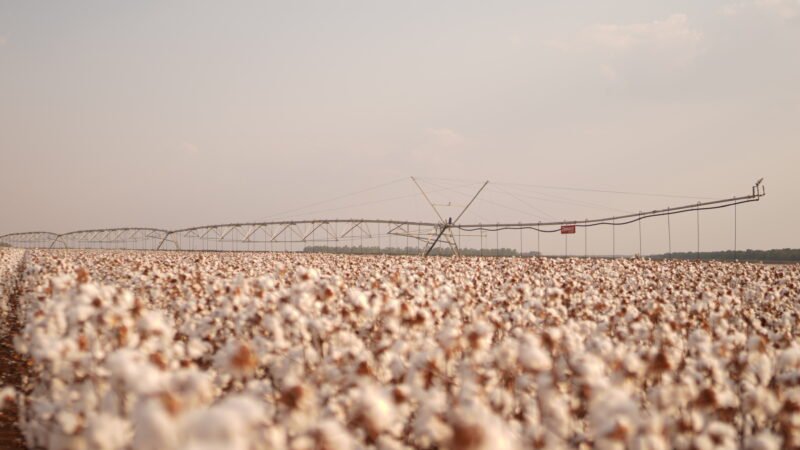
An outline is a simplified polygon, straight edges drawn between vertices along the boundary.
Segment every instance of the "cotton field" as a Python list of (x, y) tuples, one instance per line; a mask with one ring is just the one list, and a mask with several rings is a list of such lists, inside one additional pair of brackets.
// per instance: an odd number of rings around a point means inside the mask
[(800, 344), (797, 326), (800, 315), (800, 266), (587, 259), (437, 258), (268, 253), (219, 253), (0, 249), (0, 293), (5, 334), (13, 333), (13, 348), (23, 361), (20, 386), (6, 386), (0, 395), (5, 411), (16, 411), (19, 429), (28, 448), (69, 449), (430, 449), (632, 448), (637, 449), (775, 449), (800, 447)]

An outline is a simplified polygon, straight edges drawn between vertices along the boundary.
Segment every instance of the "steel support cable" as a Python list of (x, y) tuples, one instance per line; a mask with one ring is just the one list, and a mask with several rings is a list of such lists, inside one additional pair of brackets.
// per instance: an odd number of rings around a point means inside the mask
[[(489, 203), (512, 211), (525, 214), (535, 216), (533, 217), (542, 218), (539, 216), (529, 211), (524, 210), (506, 205), (495, 201), (490, 200), (484, 197), (479, 197), (475, 201)], [(450, 190), (454, 191), (462, 195), (468, 196), (472, 194), (467, 194), (463, 192), (456, 190), (458, 188), (451, 188)], [(460, 187), (466, 187), (465, 185)], [(432, 192), (437, 192), (436, 190)]]
[[(392, 197), (384, 199), (353, 204), (345, 205), (340, 207), (330, 208), (322, 210), (317, 210), (303, 213), (306, 214), (318, 214), (316, 213), (335, 211), (345, 209), (371, 205), (376, 204), (403, 199), (416, 197), (422, 195), (419, 193), (415, 193), (413, 194), (407, 194), (400, 196)], [(432, 193), (441, 192), (445, 190), (451, 190), (451, 188), (446, 189), (442, 189), (430, 191)]]
[[(353, 204), (345, 205), (340, 207), (330, 208), (322, 210), (317, 210), (304, 213), (307, 214), (316, 214), (318, 213), (336, 211), (351, 208), (355, 208), (359, 207), (383, 203), (397, 200), (415, 197), (421, 195), (416, 193), (415, 194), (411, 194), (384, 199)], [(291, 222), (294, 220), (287, 219), (286, 222)]]
[(455, 186), (444, 186), (440, 184), (428, 181), (427, 183), (435, 186), (440, 189), (431, 192), (431, 193), (449, 191), (462, 195), (470, 199), (475, 193), (466, 193), (458, 189), (460, 189), (478, 184), (482, 184), (482, 182), (468, 183)]
[[(541, 188), (557, 190), (580, 191), (585, 192), (608, 193), (613, 194), (643, 196), (654, 197), (677, 198), (699, 200), (712, 200), (708, 197), (683, 195), (676, 194), (654, 193), (630, 191), (625, 191), (605, 189), (580, 188), (564, 186), (544, 185), (538, 184), (491, 182), (494, 184), (509, 186), (513, 185), (517, 186)], [(470, 181), (466, 179), (454, 178), (430, 178), (433, 179), (455, 181)], [(427, 179), (418, 177), (418, 179)]]
[[(481, 202), (483, 202), (495, 205), (512, 211), (534, 216), (540, 217), (530, 211), (528, 211), (513, 207), (491, 200), (484, 197), (481, 197), (475, 200)], [(477, 213), (475, 215), (480, 217)]]
[[(736, 197), (706, 202), (699, 202), (692, 204), (680, 206), (679, 207), (648, 211), (647, 214), (652, 215), (655, 213), (668, 212), (677, 212), (693, 211), (699, 207), (705, 207), (711, 205), (726, 205), (731, 206), (735, 201), (744, 200), (752, 200), (757, 201), (764, 195), (752, 195), (745, 197)], [(592, 223), (602, 222), (612, 220), (616, 221), (631, 218), (638, 217), (640, 213), (634, 213), (630, 214), (596, 219), (591, 220)], [(568, 224), (574, 224), (577, 220), (572, 219), (554, 222), (536, 222), (540, 226), (550, 226)], [(498, 226), (517, 226), (521, 224), (518, 222), (514, 223), (495, 224)], [(470, 226), (483, 225), (482, 224), (461, 224), (464, 226)], [(533, 223), (525, 223), (526, 226)]]
[[(428, 181), (427, 183), (439, 188), (438, 190), (430, 191), (430, 193), (443, 192), (447, 191), (451, 191), (464, 196), (465, 197), (470, 198), (474, 195), (471, 193), (465, 193), (459, 190), (459, 189), (472, 186), (481, 182), (475, 183), (461, 184), (454, 187), (450, 186), (444, 186), (440, 184)], [(463, 207), (463, 205), (441, 205), (437, 204), (436, 206), (450, 206), (455, 207), (459, 206)]]
[(513, 207), (491, 200), (485, 198), (481, 198), (477, 200), (484, 202), (507, 209), (511, 211), (522, 213), (541, 219), (541, 217), (529, 211)]
[(621, 195), (627, 195), (651, 197), (676, 198), (684, 199), (705, 200), (710, 200), (710, 197), (694, 196), (671, 194), (655, 193), (628, 191), (624, 191), (601, 189), (580, 188), (560, 186), (541, 185), (535, 184), (513, 183), (505, 183), (499, 182), (494, 184), (520, 186), (545, 189), (587, 192), (612, 194)]
[(460, 183), (452, 186), (443, 185), (441, 184), (429, 181), (426, 181), (426, 183), (440, 188), (440, 192), (443, 191), (451, 190), (468, 197), (472, 197), (472, 194), (468, 194), (457, 190), (459, 189), (471, 186), (479, 185), (484, 183), (483, 181), (469, 182)]
[(541, 192), (537, 192), (538, 194), (551, 197), (552, 198), (546, 198), (536, 197), (529, 194), (519, 194), (519, 195), (530, 198), (555, 203), (564, 203), (587, 207), (594, 209), (603, 210), (614, 211), (627, 214), (632, 212), (595, 203), (570, 198)]
[[(721, 205), (710, 206), (697, 208), (669, 210), (669, 212), (651, 213), (644, 213), (640, 218), (636, 218), (623, 222), (613, 222), (601, 221), (581, 224), (577, 221), (565, 221), (562, 223), (572, 225), (582, 228), (589, 228), (602, 225), (610, 225), (614, 227), (634, 223), (652, 217), (659, 217), (689, 212), (720, 209), (736, 205), (759, 201), (755, 198)], [(494, 231), (527, 229), (547, 233), (555, 233), (561, 231), (560, 227), (553, 229), (543, 229), (528, 225), (514, 225), (511, 224), (498, 227), (484, 226), (479, 227), (454, 225), (453, 227), (466, 231)]]
[(628, 212), (619, 209), (606, 206), (569, 198), (556, 196), (552, 194), (541, 193), (544, 197), (533, 196), (528, 193), (517, 192), (516, 195), (530, 199), (553, 203), (560, 205), (572, 205), (591, 208), (592, 209), (604, 210), (622, 212)]
[[(552, 220), (555, 220), (556, 218), (547, 212), (540, 208), (535, 206), (532, 204), (524, 200), (517, 195), (498, 188), (498, 187), (493, 185), (492, 188), (517, 200), (529, 207), (535, 210), (540, 212), (543, 216)], [(541, 217), (540, 215), (536, 217)]]
[(284, 211), (262, 219), (263, 220), (267, 220), (281, 216), (285, 214), (304, 210), (314, 206), (332, 202), (338, 200), (374, 190), (404, 181), (406, 178), (401, 178), (374, 186), (355, 191), (332, 198), (316, 202), (300, 207)]

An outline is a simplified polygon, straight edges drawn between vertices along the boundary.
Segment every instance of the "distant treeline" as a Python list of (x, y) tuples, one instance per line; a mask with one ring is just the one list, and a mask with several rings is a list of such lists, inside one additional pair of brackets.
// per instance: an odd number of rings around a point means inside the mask
[(747, 261), (786, 262), (800, 262), (800, 249), (787, 249), (759, 250), (729, 251), (705, 252), (698, 253), (692, 252), (685, 252), (655, 255), (649, 257), (653, 259), (692, 259), (711, 260), (730, 261), (734, 260)]
[(0, 247), (10, 247), (10, 245), (6, 243), (0, 242)]
[[(369, 254), (374, 255), (378, 254), (393, 255), (418, 255), (422, 250), (415, 247), (382, 247), (372, 246), (368, 247), (354, 246), (343, 246), (339, 247), (325, 246), (308, 246), (302, 251), (312, 253), (356, 254)], [(472, 248), (460, 248), (459, 251), (462, 256), (491, 256), (514, 257), (531, 257), (538, 256), (538, 252), (533, 251), (520, 254), (516, 249), (506, 248), (481, 250)], [(451, 248), (447, 247), (436, 247), (431, 253), (431, 255), (440, 256), (452, 256), (453, 252)]]

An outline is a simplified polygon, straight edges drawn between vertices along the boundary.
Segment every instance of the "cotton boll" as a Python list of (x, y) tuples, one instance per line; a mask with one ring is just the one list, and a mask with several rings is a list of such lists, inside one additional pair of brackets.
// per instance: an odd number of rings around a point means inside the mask
[(503, 389), (493, 389), (489, 394), (489, 402), (495, 412), (499, 414), (502, 417), (507, 417), (511, 416), (516, 406), (514, 395), (511, 391)]
[(82, 425), (83, 419), (76, 414), (68, 411), (62, 410), (57, 413), (55, 417), (58, 424), (62, 432), (68, 435), (73, 435)]
[(649, 417), (643, 419), (638, 433), (633, 439), (631, 445), (631, 450), (668, 450), (670, 447), (667, 441), (663, 427), (663, 420), (659, 417)]
[(441, 446), (452, 440), (453, 431), (451, 427), (447, 425), (437, 413), (429, 408), (420, 408), (417, 412), (412, 422), (411, 438), (415, 446), (422, 448), (428, 448), (434, 446)]
[(585, 353), (574, 359), (576, 360), (572, 364), (576, 373), (580, 377), (582, 381), (590, 385), (597, 385), (602, 383), (605, 379), (605, 365), (601, 359), (591, 354)]
[(298, 411), (307, 412), (312, 410), (317, 405), (317, 398), (314, 389), (310, 386), (304, 383), (298, 383), (291, 381), (287, 381), (286, 386), (280, 393), (279, 397), (282, 404), (286, 406), (291, 411)]
[(408, 448), (398, 440), (394, 438), (385, 435), (381, 435), (377, 440), (376, 445), (377, 450), (405, 450)]
[(461, 332), (458, 324), (452, 323), (448, 323), (440, 329), (436, 336), (437, 341), (444, 350), (448, 352), (455, 350), (458, 345)]
[(310, 311), (316, 299), (310, 292), (302, 291), (294, 293), (292, 297), (292, 301), (294, 306), (300, 311)]
[(280, 314), (286, 324), (296, 324), (302, 318), (303, 314), (297, 308), (292, 305), (288, 304), (283, 304), (280, 308)]
[(463, 450), (487, 450), (491, 449), (502, 450), (512, 450), (520, 447), (515, 437), (499, 418), (488, 412), (479, 410), (463, 411), (456, 412), (451, 420), (452, 434), (449, 448)]
[(287, 450), (287, 440), (286, 431), (280, 427), (271, 426), (259, 432), (254, 440), (256, 442), (260, 443), (265, 450)]
[(763, 431), (747, 440), (746, 450), (777, 450), (781, 448), (781, 438), (780, 438), (769, 431)]
[(167, 391), (179, 397), (181, 402), (186, 408), (191, 409), (198, 408), (208, 404), (215, 398), (215, 389), (212, 383), (210, 374), (200, 372), (190, 369), (176, 372), (171, 375), (167, 383), (168, 387)]
[(112, 382), (130, 389), (134, 392), (142, 394), (146, 394), (156, 392), (161, 390), (165, 381), (163, 373), (156, 367), (145, 361), (144, 355), (140, 354), (133, 350), (129, 349), (120, 349), (110, 355), (107, 359), (107, 366), (110, 371)]
[(243, 395), (234, 395), (227, 397), (214, 408), (227, 412), (235, 416), (239, 421), (248, 426), (254, 426), (262, 423), (266, 420), (264, 408), (261, 402), (249, 396)]
[(68, 275), (62, 275), (50, 278), (50, 286), (53, 293), (57, 293), (64, 292), (71, 286), (72, 282), (72, 278)]
[(494, 363), (495, 367), (507, 373), (514, 373), (518, 368), (517, 363), (518, 365), (519, 344), (517, 340), (512, 338), (506, 339), (493, 349)]
[(79, 296), (72, 300), (76, 303), (70, 307), (67, 314), (67, 318), (71, 326), (77, 326), (88, 320), (95, 313), (95, 309), (91, 305), (89, 299), (83, 296)]
[(776, 377), (779, 381), (790, 384), (795, 384), (800, 382), (800, 347), (796, 346), (793, 346), (781, 352), (778, 357), (777, 368), (777, 373)]
[(572, 421), (567, 401), (559, 392), (549, 387), (540, 388), (539, 393), (539, 409), (541, 412), (541, 420), (544, 426), (555, 436), (564, 439), (568, 436)]
[(299, 267), (297, 270), (297, 275), (300, 280), (314, 282), (318, 281), (320, 279), (320, 275), (319, 271), (314, 268)]
[(135, 433), (132, 443), (132, 450), (148, 450), (153, 449), (170, 450), (177, 449), (180, 442), (178, 425), (171, 415), (164, 407), (162, 401), (158, 398), (152, 398), (139, 402), (133, 415), (132, 422)]
[(0, 411), (4, 409), (8, 406), (16, 402), (16, 390), (12, 387), (7, 386), (0, 388)]
[(542, 372), (551, 370), (552, 366), (552, 361), (549, 353), (548, 353), (539, 345), (538, 340), (532, 337), (528, 337), (523, 339), (519, 348), (518, 360), (522, 367), (533, 372)]
[(133, 436), (131, 425), (128, 421), (117, 416), (106, 414), (100, 414), (89, 419), (87, 426), (86, 437), (87, 442), (92, 449), (99, 450), (118, 450), (127, 448), (130, 446)]
[(737, 448), (737, 435), (735, 429), (729, 425), (721, 422), (711, 422), (702, 433), (694, 439), (694, 445), (700, 449), (704, 449), (733, 450)]
[(209, 345), (201, 340), (197, 338), (191, 338), (186, 344), (186, 355), (191, 359), (196, 359), (200, 358), (204, 355), (209, 351)]
[(292, 450), (314, 450), (318, 449), (337, 450), (350, 450), (354, 448), (354, 444), (350, 436), (337, 422), (330, 420), (323, 420), (314, 427), (309, 433), (307, 439), (297, 443), (292, 443)]
[(470, 348), (474, 350), (485, 350), (490, 346), (492, 339), (492, 335), (493, 329), (492, 325), (485, 321), (480, 320), (468, 326), (465, 331), (465, 337)]
[(223, 448), (237, 450), (246, 450), (248, 441), (247, 424), (240, 421), (236, 414), (223, 408), (213, 407), (207, 410), (189, 412), (182, 420), (184, 445), (196, 446), (200, 445), (205, 448)]
[(638, 426), (639, 410), (635, 402), (630, 398), (629, 394), (617, 388), (612, 387), (601, 390), (593, 396), (589, 406), (589, 421), (593, 435), (606, 439), (623, 442), (627, 442), (632, 436)]
[(367, 384), (360, 387), (357, 394), (354, 419), (358, 423), (362, 426), (372, 440), (376, 439), (383, 431), (390, 427), (395, 417), (395, 412), (393, 403), (384, 392), (374, 385)]
[(358, 289), (350, 289), (347, 294), (347, 298), (350, 304), (358, 311), (365, 311), (369, 309), (369, 303), (367, 295), (362, 291)]
[(215, 365), (222, 371), (236, 378), (248, 377), (254, 373), (258, 366), (258, 360), (250, 344), (246, 342), (231, 340), (222, 350), (215, 355)]
[(747, 350), (752, 351), (763, 352), (766, 348), (767, 342), (762, 336), (754, 335), (747, 338), (746, 342)]
[(152, 310), (147, 310), (142, 312), (140, 317), (137, 322), (137, 328), (143, 337), (151, 336), (168, 337), (172, 337), (172, 328), (162, 311)]
[(13, 337), (14, 350), (18, 353), (22, 355), (26, 355), (30, 352), (30, 348), (28, 344), (21, 336), (18, 335)]
[(51, 433), (48, 437), (48, 441), (47, 446), (48, 450), (83, 450), (87, 449), (87, 445), (86, 440), (83, 435), (69, 435), (64, 433), (59, 430)]
[(764, 386), (757, 385), (747, 390), (743, 396), (743, 405), (756, 420), (764, 421), (776, 414), (781, 406), (775, 394)]

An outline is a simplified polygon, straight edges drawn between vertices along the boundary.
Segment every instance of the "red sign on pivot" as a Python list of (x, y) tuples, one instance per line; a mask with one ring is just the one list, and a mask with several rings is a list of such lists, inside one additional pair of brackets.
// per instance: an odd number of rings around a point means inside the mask
[(561, 228), (561, 234), (575, 234), (576, 232), (576, 227), (573, 223), (573, 225), (562, 225)]

